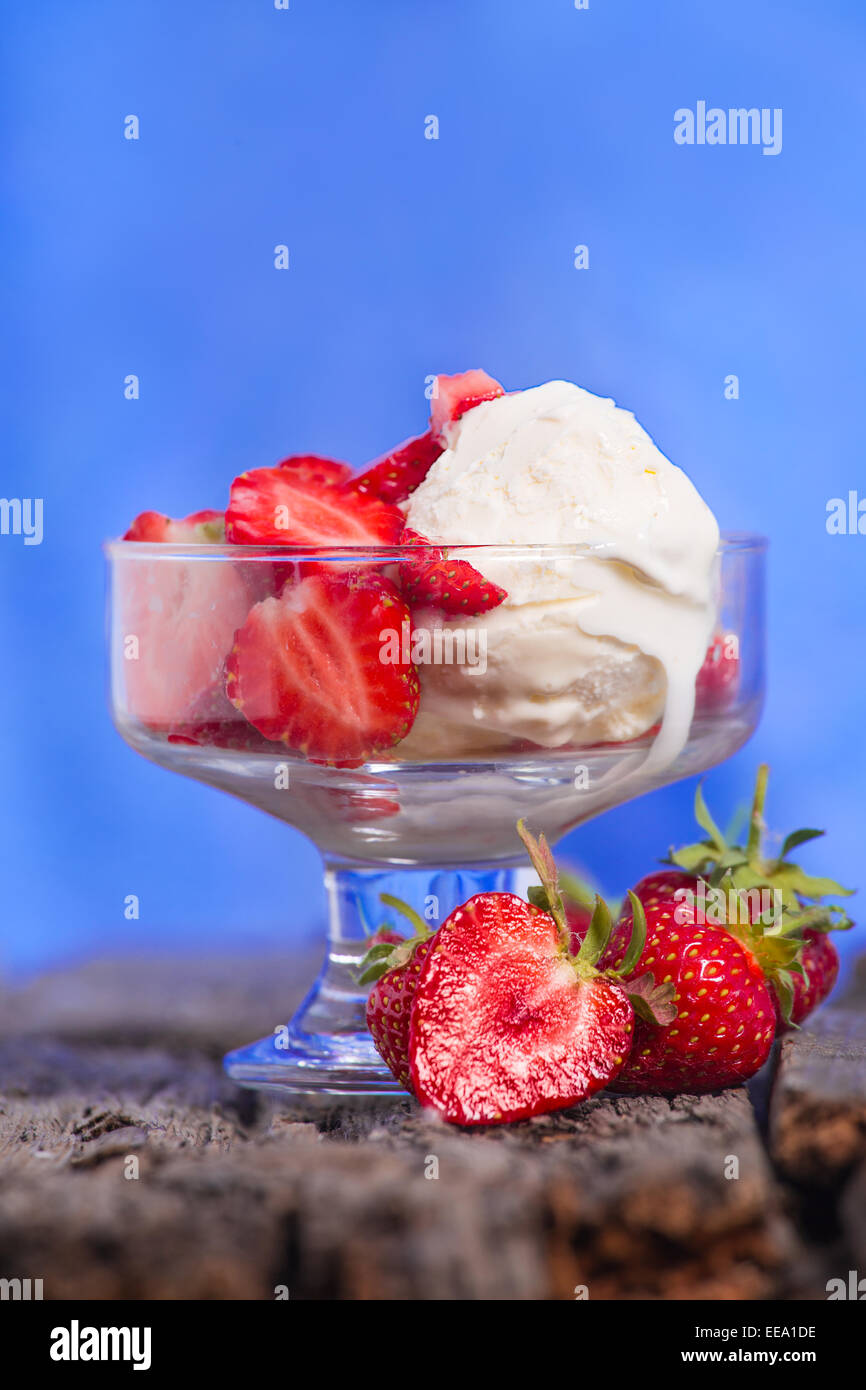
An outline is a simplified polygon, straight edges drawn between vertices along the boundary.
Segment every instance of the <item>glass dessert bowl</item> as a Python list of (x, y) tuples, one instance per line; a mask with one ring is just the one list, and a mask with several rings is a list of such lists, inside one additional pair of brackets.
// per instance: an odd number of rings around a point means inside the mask
[[(428, 554), (416, 545), (310, 548), (123, 540), (108, 544), (111, 708), (118, 731), (134, 749), (163, 766), (229, 792), (307, 834), (322, 854), (330, 909), (323, 969), (292, 1021), (226, 1059), (228, 1074), (241, 1083), (310, 1095), (381, 1095), (401, 1090), (373, 1047), (364, 1019), (366, 990), (358, 985), (358, 966), (373, 932), (389, 920), (380, 895), (398, 896), (434, 926), (476, 891), (520, 889), (525, 858), (514, 828), (520, 816), (554, 843), (574, 827), (631, 798), (709, 768), (735, 753), (758, 724), (764, 692), (764, 541), (759, 536), (724, 535), (717, 551), (711, 606), (660, 589), (656, 578), (619, 562), (603, 545), (449, 546), (447, 557), (516, 599), (466, 617), (426, 607), (417, 585), (411, 610), (401, 596), (400, 576)], [(604, 566), (608, 607), (619, 585), (633, 640), (609, 637), (599, 602), (598, 566)]]

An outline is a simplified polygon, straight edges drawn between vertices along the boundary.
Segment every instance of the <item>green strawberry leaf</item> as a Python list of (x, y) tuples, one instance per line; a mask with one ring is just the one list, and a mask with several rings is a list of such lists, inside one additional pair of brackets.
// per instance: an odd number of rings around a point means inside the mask
[(782, 971), (775, 978), (773, 982), (778, 1000), (782, 1017), (788, 1026), (794, 1026), (791, 1021), (794, 998), (793, 983), (788, 972)]
[(645, 1022), (661, 1026), (669, 1026), (677, 1016), (677, 1008), (674, 1002), (674, 983), (657, 985), (652, 972), (647, 972), (635, 980), (629, 981), (626, 987), (628, 997), (636, 1014)]
[(630, 890), (628, 896), (631, 903), (633, 915), (633, 923), (630, 941), (625, 956), (617, 973), (626, 978), (633, 973), (642, 954), (646, 940), (647, 926), (645, 912), (642, 901)]
[(778, 860), (784, 860), (791, 851), (800, 845), (823, 836), (826, 832), (822, 830), (805, 828), (790, 833), (785, 837)]
[(578, 965), (595, 967), (605, 950), (609, 941), (612, 929), (612, 920), (610, 912), (605, 902), (600, 896), (596, 895), (595, 909), (588, 929), (575, 959)]
[(706, 805), (702, 789), (702, 783), (699, 782), (696, 788), (694, 814), (698, 823), (706, 832), (709, 838), (720, 853), (724, 853), (728, 847), (723, 835), (713, 819)]

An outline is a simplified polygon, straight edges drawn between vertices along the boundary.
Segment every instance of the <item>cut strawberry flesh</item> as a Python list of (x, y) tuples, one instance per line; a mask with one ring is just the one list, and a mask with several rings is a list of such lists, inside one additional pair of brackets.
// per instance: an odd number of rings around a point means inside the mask
[[(246, 576), (229, 563), (211, 563), (169, 555), (161, 558), (131, 560), (115, 568), (115, 590), (124, 658), (119, 665), (124, 677), (126, 706), (132, 715), (156, 731), (167, 732), (218, 679), (236, 629), (243, 623), (255, 597)], [(205, 510), (178, 521), (154, 512), (142, 513), (132, 524), (124, 539), (169, 544), (202, 544), (222, 533), (222, 513)]]
[(447, 1120), (464, 1125), (502, 1123), (569, 1106), (606, 1086), (619, 1073), (630, 1050), (634, 1015), (624, 990), (611, 980), (581, 980), (562, 951), (554, 919), (511, 894), (481, 894), (457, 909), (441, 927), (417, 987), (410, 1029), (410, 1065), (413, 1088), (422, 1104), (434, 1106)]
[(422, 435), (405, 441), (394, 449), (369, 464), (363, 473), (352, 479), (347, 485), (348, 490), (372, 496), (388, 503), (399, 503), (409, 497), (425, 478), (432, 464), (443, 451), (443, 444), (429, 430)]
[(383, 630), (402, 632), (402, 624), (409, 622), (409, 612), (392, 583), (376, 574), (338, 575), (317, 572), (254, 607), (238, 633), (226, 667), (228, 697), (254, 726), (269, 739), (281, 741), (313, 761), (354, 767), (405, 738), (418, 710), (419, 684), (415, 666), (381, 661)]
[(296, 482), (316, 486), (339, 486), (347, 482), (352, 476), (352, 469), (348, 464), (312, 454), (287, 456), (275, 466), (288, 472)]
[(137, 516), (123, 537), (126, 541), (157, 543), (180, 544), (186, 542), (194, 544), (219, 543), (224, 540), (224, 513), (214, 510), (202, 510), (178, 521), (156, 511), (146, 511)]
[(350, 493), (340, 488), (309, 483), (294, 477), (291, 468), (255, 469), (238, 477), (232, 484), (230, 502), (226, 514), (226, 533), (229, 541), (236, 544), (263, 545), (267, 544), (312, 547), (344, 546), (348, 547), (389, 546), (397, 540), (405, 522), (400, 510), (372, 498)]
[(211, 746), (224, 749), (262, 751), (273, 746), (243, 716), (229, 700), (225, 692), (225, 679), (222, 670), (215, 682), (196, 698), (172, 726), (168, 735), (169, 742), (197, 746)]
[(696, 680), (696, 712), (711, 712), (725, 707), (734, 700), (739, 682), (740, 662), (728, 639), (717, 633), (707, 653)]
[(452, 376), (442, 375), (437, 376), (431, 407), (431, 431), (433, 436), (447, 443), (449, 428), (460, 420), (465, 413), (482, 403), (505, 394), (504, 387), (482, 370), (475, 369)]

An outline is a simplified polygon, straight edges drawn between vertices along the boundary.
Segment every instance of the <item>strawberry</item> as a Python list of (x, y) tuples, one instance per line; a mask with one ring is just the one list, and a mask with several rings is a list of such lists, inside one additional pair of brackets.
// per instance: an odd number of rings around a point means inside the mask
[(339, 486), (347, 482), (352, 476), (352, 468), (347, 464), (316, 455), (292, 455), (282, 459), (275, 467), (288, 471), (295, 482), (316, 487)]
[(696, 891), (698, 884), (697, 876), (673, 868), (653, 872), (641, 879), (631, 890), (647, 909), (668, 898), (673, 897), (685, 890)]
[(287, 585), (280, 594), (256, 605), (236, 635), (234, 646), (226, 664), (226, 688), (230, 700), (266, 738), (281, 741), (313, 761), (354, 767), (405, 738), (414, 720), (419, 701), (419, 683), (415, 666), (381, 661), (383, 629), (399, 631), (409, 620), (408, 610), (391, 582), (375, 573), (340, 575), (324, 571)]
[(739, 646), (736, 636), (716, 633), (696, 680), (696, 713), (712, 712), (723, 708), (734, 700), (738, 688), (740, 671)]
[[(737, 895), (748, 904), (745, 916), (751, 929), (741, 921), (734, 929), (761, 964), (774, 991), (782, 1025), (801, 1022), (826, 997), (835, 982), (838, 966), (835, 948), (815, 938), (829, 931), (847, 929), (853, 925), (840, 905), (824, 900), (851, 893), (832, 879), (808, 875), (789, 858), (793, 849), (824, 834), (814, 829), (795, 830), (785, 838), (777, 855), (763, 849), (764, 829), (763, 813), (769, 770), (765, 764), (758, 771), (746, 845), (730, 844), (707, 810), (700, 785), (696, 790), (695, 815), (707, 838), (669, 853), (669, 863), (706, 879), (711, 887)], [(776, 899), (776, 920), (768, 924), (756, 920), (762, 894)]]
[(451, 427), (457, 423), (465, 413), (481, 403), (504, 395), (504, 388), (484, 371), (475, 369), (452, 376), (440, 375), (436, 377), (431, 408), (431, 434), (447, 446), (451, 432)]
[(416, 984), (409, 1028), (409, 1068), (413, 1090), (422, 1104), (434, 1107), (446, 1120), (463, 1125), (503, 1123), (570, 1106), (609, 1084), (622, 1070), (631, 1046), (636, 1008), (671, 1017), (670, 991), (656, 991), (650, 975), (628, 987), (595, 968), (610, 927), (610, 915), (598, 899), (592, 926), (577, 957), (568, 955), (568, 930), (552, 856), (544, 838), (534, 839), (520, 822), (518, 828), (543, 882), (528, 902), (508, 893), (481, 893), (451, 913), (434, 938)]
[(281, 545), (314, 548), (336, 546), (350, 547), (389, 546), (397, 541), (404, 523), (402, 512), (373, 498), (295, 476), (291, 467), (258, 468), (241, 475), (232, 482), (229, 506), (226, 512), (226, 537), (232, 544)]
[(680, 899), (663, 899), (645, 911), (639, 899), (630, 893), (630, 906), (599, 964), (615, 969), (623, 966), (623, 939), (645, 915), (645, 943), (633, 971), (652, 970), (659, 983), (673, 985), (677, 1015), (669, 1027), (655, 1028), (638, 1019), (631, 1056), (612, 1086), (615, 1090), (627, 1092), (700, 1093), (742, 1083), (760, 1069), (769, 1054), (776, 1029), (772, 995), (756, 957), (724, 928), (692, 925)]
[(408, 603), (414, 607), (435, 607), (447, 615), (474, 616), (495, 608), (507, 597), (506, 591), (485, 579), (470, 563), (462, 559), (450, 560), (446, 549), (432, 544), (409, 527), (405, 527), (400, 539), (401, 546), (420, 548), (418, 556), (400, 561), (398, 568), (401, 588)]
[(405, 1089), (412, 1091), (409, 1063), (409, 1037), (411, 1009), (423, 965), (433, 944), (434, 935), (420, 916), (408, 905), (388, 894), (381, 894), (381, 902), (400, 911), (413, 925), (413, 937), (406, 939), (387, 928), (380, 928), (371, 938), (370, 947), (362, 963), (361, 984), (373, 983), (366, 1005), (366, 1023), (378, 1051), (394, 1076)]
[[(167, 733), (219, 678), (236, 629), (243, 623), (256, 597), (249, 576), (235, 565), (167, 556), (152, 559), (142, 556), (115, 568), (115, 593), (125, 659), (120, 664), (125, 683), (125, 702), (129, 713), (153, 730)], [(217, 512), (200, 512), (178, 521), (150, 511), (137, 516), (124, 539), (164, 544), (197, 545), (222, 538), (222, 515)]]
[(274, 746), (252, 726), (229, 700), (225, 692), (225, 674), (223, 670), (209, 688), (196, 697), (170, 729), (167, 740), (171, 743), (253, 751), (265, 751)]
[(800, 956), (800, 963), (803, 973), (792, 973), (792, 999), (789, 1020), (785, 1020), (779, 998), (774, 994), (779, 1031), (785, 1031), (789, 1025), (799, 1025), (830, 993), (835, 985), (839, 969), (839, 956), (835, 946), (826, 932), (807, 928), (804, 932), (804, 943)]
[(213, 510), (203, 510), (180, 520), (175, 520), (163, 514), (152, 511), (143, 512), (136, 517), (122, 538), (128, 541), (158, 543), (221, 543), (225, 537), (223, 513)]
[(420, 436), (408, 439), (368, 465), (363, 473), (346, 483), (347, 490), (369, 495), (389, 504), (402, 502), (415, 490), (424, 479), (432, 464), (443, 451), (443, 446), (429, 430)]

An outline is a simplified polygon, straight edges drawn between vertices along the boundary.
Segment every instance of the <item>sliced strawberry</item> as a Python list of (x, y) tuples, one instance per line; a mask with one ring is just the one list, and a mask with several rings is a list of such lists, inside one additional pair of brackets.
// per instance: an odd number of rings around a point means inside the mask
[(424, 547), (416, 558), (400, 561), (398, 569), (402, 592), (412, 607), (435, 607), (449, 615), (473, 616), (490, 610), (501, 604), (507, 596), (506, 591), (484, 578), (470, 563), (462, 559), (448, 560), (446, 549), (433, 545), (425, 538), (407, 526), (400, 537), (401, 546)]
[(266, 738), (280, 741), (314, 761), (354, 767), (405, 738), (414, 720), (419, 701), (419, 683), (415, 666), (381, 661), (383, 629), (400, 634), (410, 615), (393, 583), (373, 573), (336, 576), (333, 572), (314, 573), (254, 607), (238, 633), (225, 669), (229, 699)]
[(172, 743), (252, 751), (262, 751), (275, 746), (250, 724), (229, 700), (225, 692), (225, 678), (222, 670), (215, 682), (192, 702), (170, 729), (167, 740)]
[(122, 538), (129, 541), (157, 543), (221, 543), (225, 538), (224, 513), (214, 510), (202, 510), (178, 521), (156, 511), (145, 511), (137, 516)]
[(696, 679), (696, 712), (701, 713), (712, 712), (723, 708), (732, 702), (736, 695), (740, 674), (740, 663), (736, 639), (717, 632)]
[(251, 470), (233, 481), (226, 517), (226, 536), (234, 544), (303, 546), (312, 548), (334, 546), (359, 547), (392, 545), (399, 537), (405, 519), (399, 509), (385, 504), (374, 498), (351, 493), (339, 488), (308, 483), (295, 478), (291, 469), (277, 468)]
[(438, 932), (418, 982), (411, 1017), (409, 1050), (411, 1083), (420, 1103), (433, 1106), (448, 1120), (463, 1125), (503, 1123), (570, 1106), (608, 1085), (620, 1073), (631, 1046), (635, 1017), (624, 987), (599, 975), (584, 979), (563, 951), (560, 933), (554, 917), (507, 893), (479, 894), (450, 915)]
[(505, 394), (504, 387), (482, 370), (476, 369), (450, 376), (440, 375), (436, 377), (431, 409), (431, 433), (447, 445), (450, 426), (458, 422), (465, 413), (481, 403)]
[(289, 455), (275, 466), (290, 473), (295, 482), (317, 487), (332, 486), (339, 486), (347, 482), (352, 476), (352, 468), (347, 464), (316, 455)]
[[(118, 667), (124, 679), (127, 712), (154, 730), (168, 732), (219, 678), (236, 629), (243, 623), (256, 597), (246, 572), (226, 561), (178, 557), (138, 558), (132, 550), (128, 559), (115, 565), (114, 582), (123, 658)], [(222, 513), (201, 511), (179, 521), (154, 513), (142, 513), (130, 527), (126, 539), (169, 544), (203, 544), (222, 530)]]
[(363, 473), (347, 482), (347, 490), (372, 496), (388, 503), (398, 503), (405, 500), (423, 481), (432, 464), (443, 451), (443, 446), (429, 430), (420, 436), (408, 439), (394, 449), (369, 464)]

